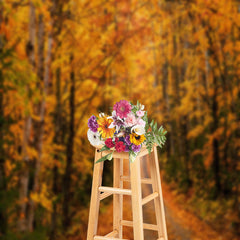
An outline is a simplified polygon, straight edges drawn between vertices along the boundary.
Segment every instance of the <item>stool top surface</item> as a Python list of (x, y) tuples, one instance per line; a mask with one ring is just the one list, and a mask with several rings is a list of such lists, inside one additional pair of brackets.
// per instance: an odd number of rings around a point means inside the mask
[[(104, 156), (110, 153), (113, 153), (113, 158), (116, 158), (129, 159), (129, 153), (127, 152), (118, 152), (113, 148), (109, 150), (107, 150), (102, 152), (102, 156)], [(146, 155), (147, 153), (148, 155), (148, 151), (145, 144), (141, 148), (141, 149), (137, 157), (141, 157)], [(93, 146), (97, 149), (95, 150), (100, 150), (103, 146), (104, 145), (100, 145), (98, 146)], [(153, 147), (153, 148), (157, 146), (157, 145), (156, 143)], [(153, 149), (152, 150), (153, 152)]]

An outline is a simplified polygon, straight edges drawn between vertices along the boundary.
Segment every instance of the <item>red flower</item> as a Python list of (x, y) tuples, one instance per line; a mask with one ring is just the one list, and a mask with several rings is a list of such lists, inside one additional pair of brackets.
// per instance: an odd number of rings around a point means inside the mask
[(109, 138), (105, 141), (105, 145), (109, 148), (115, 147), (114, 146), (114, 144), (111, 138)]
[(115, 147), (117, 152), (121, 152), (125, 151), (125, 146), (123, 142), (121, 141), (119, 141), (115, 143)]

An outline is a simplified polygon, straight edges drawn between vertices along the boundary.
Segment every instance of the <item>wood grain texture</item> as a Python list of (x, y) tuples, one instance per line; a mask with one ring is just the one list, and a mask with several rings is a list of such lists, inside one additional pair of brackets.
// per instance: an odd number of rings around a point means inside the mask
[(158, 192), (159, 194), (159, 196), (158, 197), (154, 199), (154, 203), (156, 215), (156, 219), (158, 228), (158, 237), (160, 238), (162, 237), (166, 240), (168, 240), (167, 233), (166, 225), (165, 214), (164, 208), (162, 191), (161, 184), (160, 173), (158, 159), (157, 153), (157, 149), (155, 146), (153, 152), (149, 157), (149, 161), (151, 174), (152, 182), (153, 192)]
[[(121, 194), (114, 194), (113, 197), (113, 230), (117, 230), (118, 234), (117, 233), (117, 237), (122, 238), (122, 227), (120, 223), (122, 219), (123, 215), (123, 195)], [(123, 159), (117, 159), (115, 158), (113, 163), (114, 167), (114, 173), (113, 178), (114, 184), (113, 182), (113, 187), (118, 188), (123, 188), (123, 183), (121, 179), (121, 177), (123, 174)]]
[[(102, 182), (103, 164), (105, 163), (101, 162), (100, 163), (94, 164), (93, 178), (92, 185), (92, 189), (90, 206), (89, 217), (88, 225), (87, 240), (93, 240), (95, 235), (97, 234), (97, 229), (99, 212), (100, 196), (99, 188)], [(101, 158), (102, 154), (96, 151), (95, 154), (95, 162), (99, 159)]]
[(130, 164), (130, 177), (131, 181), (132, 197), (132, 207), (133, 221), (133, 225), (134, 239), (138, 240), (142, 240), (144, 239), (143, 226), (143, 220), (142, 201), (142, 194), (141, 185), (140, 166), (140, 158), (136, 158), (136, 160)]

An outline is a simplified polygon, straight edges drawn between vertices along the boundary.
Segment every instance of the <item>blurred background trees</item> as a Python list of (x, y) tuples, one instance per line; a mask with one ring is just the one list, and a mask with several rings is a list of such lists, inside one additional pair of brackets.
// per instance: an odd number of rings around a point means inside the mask
[(86, 233), (94, 151), (89, 145), (86, 135), (88, 117), (101, 111), (108, 112), (110, 106), (121, 99), (126, 99), (134, 102), (138, 100), (145, 105), (149, 115), (165, 126), (168, 131), (168, 141), (164, 151), (160, 156), (164, 179), (167, 183), (188, 197), (188, 204), (199, 216), (221, 228), (226, 220), (225, 227), (239, 235), (240, 226), (240, 73), (240, 1), (196, 0), (191, 1), (135, 0), (106, 1), (102, 0), (87, 1), (59, 0), (36, 0), (22, 1), (0, 0), (0, 7), (0, 236), (4, 239), (58, 239), (62, 236), (76, 235), (81, 239), (85, 239)]

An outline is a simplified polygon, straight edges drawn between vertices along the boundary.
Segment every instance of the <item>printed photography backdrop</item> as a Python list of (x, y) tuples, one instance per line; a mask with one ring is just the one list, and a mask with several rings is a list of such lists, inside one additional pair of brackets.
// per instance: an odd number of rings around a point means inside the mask
[[(87, 140), (88, 118), (93, 114), (98, 116), (99, 112), (112, 113), (110, 107), (123, 98), (136, 104), (137, 100), (144, 105), (150, 118), (154, 119), (168, 131), (166, 144), (159, 152), (159, 157), (169, 240), (240, 240), (240, 1), (235, 0), (63, 0), (0, 0), (0, 240), (86, 240), (94, 154), (94, 149)], [(99, 232), (110, 232), (112, 221), (112, 197), (101, 204), (99, 224)], [(112, 162), (106, 161), (104, 184), (112, 184)], [(132, 229), (124, 228), (126, 238), (132, 239)], [(155, 239), (146, 233), (146, 240)], [(123, 214), (129, 214), (130, 204)]]

